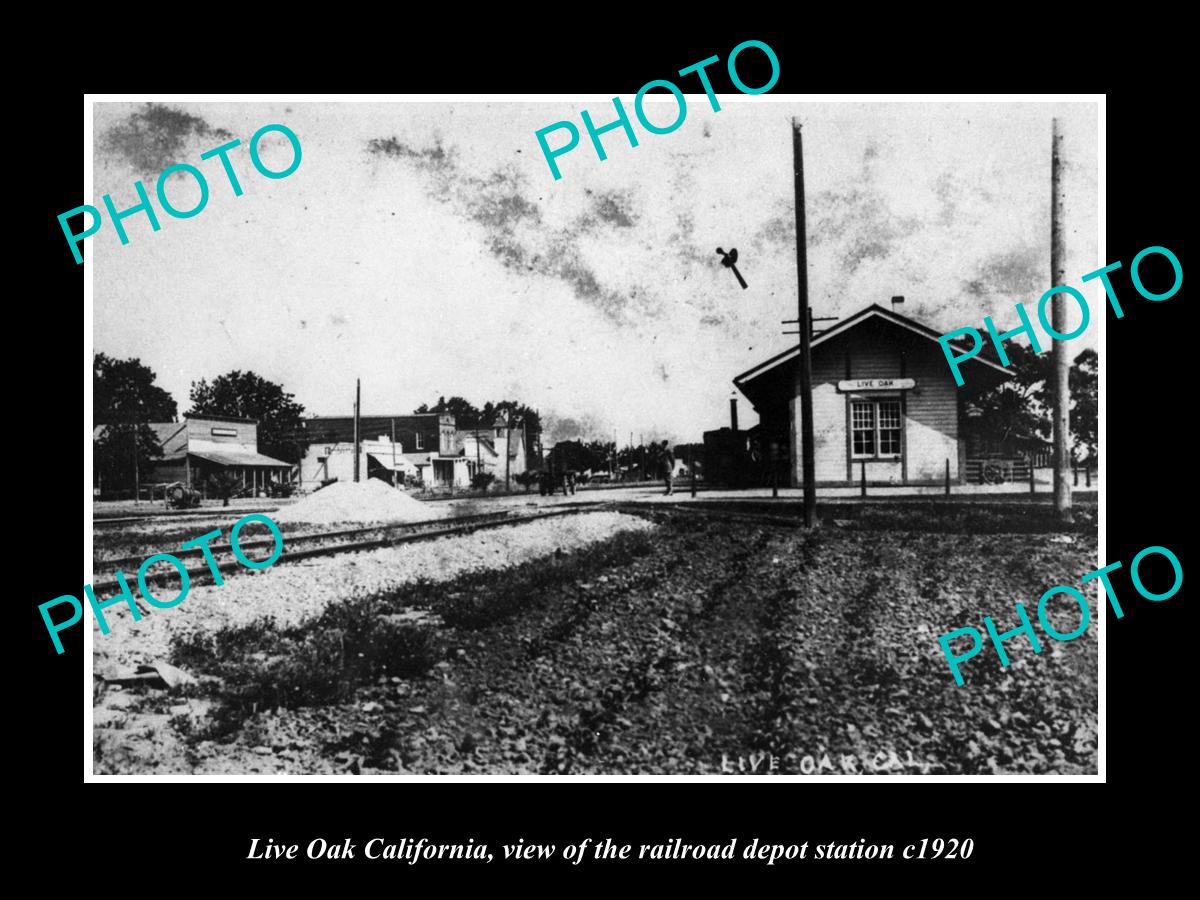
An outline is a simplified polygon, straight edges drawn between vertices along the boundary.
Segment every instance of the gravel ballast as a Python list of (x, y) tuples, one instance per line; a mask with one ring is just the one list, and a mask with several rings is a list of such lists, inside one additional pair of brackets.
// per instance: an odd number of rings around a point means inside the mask
[[(375, 550), (306, 560), (292, 564), (280, 564), (261, 572), (227, 576), (224, 585), (195, 585), (179, 606), (159, 611), (140, 601), (143, 618), (135, 622), (124, 604), (105, 610), (111, 631), (106, 637), (93, 621), (96, 665), (111, 663), (128, 666), (167, 657), (171, 637), (202, 629), (220, 629), (249, 623), (264, 617), (272, 618), (283, 628), (319, 614), (328, 604), (392, 589), (413, 581), (445, 581), (469, 571), (504, 568), (563, 550), (570, 551), (626, 530), (642, 530), (654, 527), (641, 518), (624, 514), (596, 511)], [(155, 589), (169, 601), (176, 582)]]

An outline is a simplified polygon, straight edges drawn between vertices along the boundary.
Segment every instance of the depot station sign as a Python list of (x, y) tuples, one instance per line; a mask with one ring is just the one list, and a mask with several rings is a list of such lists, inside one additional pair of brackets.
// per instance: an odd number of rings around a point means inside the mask
[(904, 390), (916, 388), (916, 379), (908, 378), (878, 378), (870, 379), (842, 380), (837, 383), (838, 392), (852, 392), (874, 390)]

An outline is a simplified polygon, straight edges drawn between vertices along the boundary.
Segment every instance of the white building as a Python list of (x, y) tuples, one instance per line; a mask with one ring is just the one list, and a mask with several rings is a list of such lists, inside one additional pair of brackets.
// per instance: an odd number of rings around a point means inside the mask
[(471, 479), (478, 472), (492, 473), (498, 481), (503, 481), (507, 475), (515, 476), (527, 470), (527, 458), (524, 428), (520, 425), (510, 428), (506, 414), (502, 411), (495, 418), (490, 428), (460, 429), (455, 432), (455, 443), (460, 456), (465, 457)]
[[(360, 441), (359, 472), (362, 480), (373, 477), (395, 484), (402, 479), (406, 486), (420, 479), (420, 469), (405, 453), (398, 441), (393, 443), (388, 435)], [(301, 463), (301, 487), (305, 490), (314, 490), (323, 482), (335, 478), (339, 481), (354, 481), (354, 461), (353, 442), (337, 442), (332, 444), (311, 444), (306, 447)]]

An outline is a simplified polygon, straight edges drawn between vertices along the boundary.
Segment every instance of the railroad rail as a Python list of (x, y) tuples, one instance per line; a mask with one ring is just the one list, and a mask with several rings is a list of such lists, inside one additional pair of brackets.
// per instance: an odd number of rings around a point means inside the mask
[[(297, 544), (307, 544), (337, 538), (361, 536), (373, 533), (385, 533), (443, 527), (449, 523), (464, 524), (473, 521), (479, 522), (509, 517), (509, 510), (458, 517), (451, 519), (443, 518), (410, 522), (380, 523), (354, 528), (320, 532), (284, 534), (285, 547)], [(95, 568), (123, 568), (127, 566), (139, 566), (145, 554), (95, 559)], [(273, 547), (275, 542), (273, 537), (239, 539), (239, 548)], [(228, 543), (210, 545), (210, 550), (215, 556), (232, 554), (232, 545)], [(182, 558), (186, 556), (200, 557), (203, 552), (198, 548), (178, 551), (175, 555)]]
[(632, 513), (663, 512), (680, 512), (693, 515), (741, 521), (791, 526), (803, 524), (803, 516), (789, 516), (774, 514), (764, 514), (735, 511), (727, 507), (721, 508), (690, 503), (682, 504), (675, 504), (656, 502), (620, 501), (605, 505), (618, 511)]
[(132, 516), (93, 516), (92, 523), (94, 527), (151, 523), (176, 520), (185, 521), (210, 518), (230, 517), (235, 518), (250, 514), (275, 512), (282, 507), (252, 508), (229, 507), (225, 508), (206, 509), (192, 512), (170, 511)]
[[(541, 512), (513, 515), (511, 510), (445, 519), (427, 520), (422, 522), (374, 525), (362, 528), (286, 536), (284, 551), (275, 565), (313, 558), (382, 548), (535, 521), (543, 519), (613, 509), (609, 504), (572, 503)], [(411, 529), (419, 526), (437, 526), (415, 533), (384, 536), (368, 540), (358, 540), (296, 550), (287, 549), (297, 542), (326, 540), (332, 537), (361, 535), (367, 533)], [(145, 556), (96, 560), (94, 570), (121, 563), (141, 564)], [(212, 579), (212, 574), (208, 565), (186, 569), (193, 584)], [(248, 571), (245, 566), (235, 560), (217, 561), (215, 568), (222, 573)], [(153, 583), (179, 577), (174, 567), (160, 573), (147, 573), (146, 582)], [(238, 542), (240, 548), (273, 545), (273, 537)], [(92, 584), (93, 591), (121, 588), (118, 581), (114, 578)], [(231, 544), (212, 545), (211, 550), (231, 553)]]

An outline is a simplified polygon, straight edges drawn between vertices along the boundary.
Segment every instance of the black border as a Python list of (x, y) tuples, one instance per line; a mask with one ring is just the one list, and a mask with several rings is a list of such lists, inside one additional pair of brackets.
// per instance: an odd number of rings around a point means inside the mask
[[(379, 873), (393, 886), (430, 872), (453, 879), (512, 871), (527, 884), (537, 874), (566, 874), (572, 866), (346, 868), (346, 864), (251, 864), (244, 860), (251, 835), (301, 843), (313, 838), (426, 836), (447, 841), (563, 841), (602, 834), (628, 844), (679, 837), (692, 844), (724, 841), (734, 834), (792, 844), (807, 839), (908, 843), (923, 836), (971, 836), (977, 845), (973, 859), (953, 865), (754, 866), (760, 877), (784, 877), (793, 888), (828, 874), (967, 888), (966, 871), (1023, 882), (1017, 873), (1032, 856), (1051, 854), (1068, 871), (1091, 862), (1108, 829), (1097, 786), (939, 784), (871, 786), (763, 783), (653, 784), (194, 785), (82, 784), (80, 629), (69, 633), (61, 658), (49, 648), (35, 604), (79, 589), (73, 518), (80, 507), (76, 425), (80, 359), (64, 347), (81, 295), (82, 273), (67, 253), (55, 216), (79, 203), (81, 92), (65, 84), (40, 96), (34, 115), (40, 134), (25, 163), (28, 213), (16, 219), (40, 263), (20, 285), (18, 325), (10, 333), (11, 382), (21, 451), (11, 465), (22, 525), (31, 510), (33, 539), (16, 544), (23, 661), (18, 668), (20, 774), (33, 773), (20, 814), (45, 861), (66, 859), (72, 843), (92, 878), (185, 874), (236, 886), (330, 873), (339, 885), (348, 871)], [(222, 44), (200, 78), (184, 66), (165, 71), (91, 73), (88, 84), (96, 90), (361, 90), (365, 83), (384, 91), (598, 92), (629, 96), (643, 83), (754, 37), (771, 43), (782, 64), (777, 91), (1010, 90), (1015, 69), (1049, 60), (1002, 34), (974, 48), (954, 42), (937, 57), (902, 34), (865, 43), (854, 29), (819, 32), (800, 22), (768, 30), (735, 22), (704, 37), (648, 34), (620, 20), (585, 43), (579, 27), (561, 28), (561, 11), (547, 13), (546, 33), (466, 44), (458, 32), (414, 28), (395, 46), (362, 47), (335, 86), (316, 49), (338, 45), (338, 33), (282, 45), (276, 71), (238, 81), (247, 55)], [(1128, 91), (1108, 94), (1108, 259), (1127, 264), (1114, 280), (1125, 302), (1125, 319), (1106, 318), (1108, 561), (1125, 560), (1150, 543), (1171, 547), (1188, 569), (1181, 523), (1190, 460), (1177, 422), (1189, 395), (1184, 292), (1157, 305), (1137, 298), (1128, 282), (1128, 261), (1146, 245), (1170, 246), (1185, 267), (1183, 141), (1174, 135), (1179, 103), (1168, 90)], [(1107, 614), (1108, 784), (1145, 798), (1147, 780), (1186, 776), (1192, 757), (1178, 730), (1190, 724), (1184, 648), (1168, 638), (1188, 636), (1185, 591), (1158, 605), (1136, 598), (1123, 572), (1113, 578), (1127, 613), (1121, 621)], [(1087, 61), (1102, 53), (1071, 42), (1076, 51), (1067, 65), (1034, 73), (1061, 90), (1104, 90)], [(675, 879), (683, 862), (655, 866), (589, 867), (589, 883), (599, 871)], [(745, 878), (745, 865), (688, 866), (703, 878)], [(112, 853), (108, 867), (85, 863), (96, 852)], [(1124, 825), (1155, 829), (1153, 818)]]

